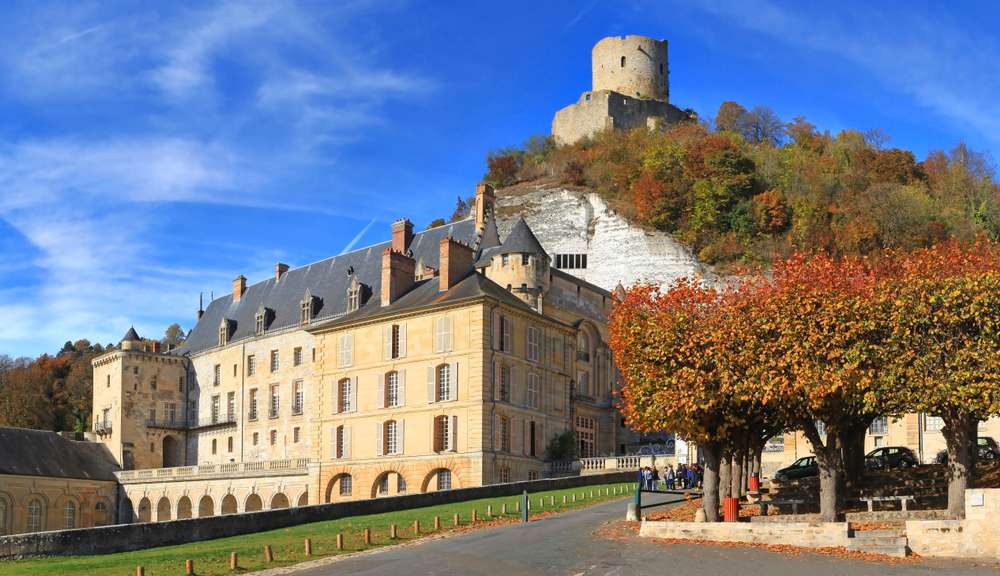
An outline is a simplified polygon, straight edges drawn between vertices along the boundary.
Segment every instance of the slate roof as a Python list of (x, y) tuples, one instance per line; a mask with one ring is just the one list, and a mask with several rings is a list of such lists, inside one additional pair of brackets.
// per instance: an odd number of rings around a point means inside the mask
[[(218, 330), (223, 318), (236, 322), (229, 338), (231, 342), (255, 335), (257, 309), (262, 305), (273, 311), (273, 319), (266, 330), (271, 331), (298, 325), (302, 301), (307, 289), (319, 300), (312, 320), (314, 324), (342, 316), (346, 311), (346, 295), (351, 276), (349, 270), (372, 291), (369, 303), (379, 301), (382, 253), (392, 242), (387, 241), (287, 271), (279, 282), (273, 277), (248, 287), (238, 302), (234, 302), (231, 293), (213, 300), (184, 343), (172, 352), (176, 354), (192, 354), (218, 346)], [(465, 244), (475, 245), (477, 238), (474, 218), (464, 220), (416, 233), (410, 243), (410, 251), (418, 266), (439, 267), (439, 241), (448, 235)]]
[(111, 453), (104, 444), (69, 440), (54, 432), (19, 428), (0, 427), (0, 475), (15, 475), (55, 477), (115, 481), (114, 471), (118, 469), (117, 463)]
[(124, 336), (121, 341), (141, 341), (141, 339), (135, 330), (134, 327), (130, 327), (129, 331)]
[(523, 217), (519, 216), (517, 220), (511, 228), (507, 236), (500, 245), (482, 250), (476, 264), (476, 268), (488, 266), (493, 257), (497, 255), (516, 253), (528, 253), (539, 254), (547, 256), (547, 254)]

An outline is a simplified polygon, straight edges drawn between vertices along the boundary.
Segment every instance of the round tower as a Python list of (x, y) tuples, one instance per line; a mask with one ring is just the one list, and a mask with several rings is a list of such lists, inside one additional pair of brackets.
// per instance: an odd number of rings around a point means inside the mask
[(652, 99), (667, 102), (669, 98), (668, 67), (668, 45), (666, 40), (658, 40), (645, 36), (630, 35), (606, 37), (596, 43), (592, 50), (592, 91), (608, 90), (617, 92), (631, 97)]

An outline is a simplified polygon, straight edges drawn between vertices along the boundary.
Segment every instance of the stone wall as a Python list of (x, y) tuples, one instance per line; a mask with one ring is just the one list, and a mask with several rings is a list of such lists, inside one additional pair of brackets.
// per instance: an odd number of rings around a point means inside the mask
[(39, 556), (104, 554), (227, 537), (340, 518), (389, 512), (494, 497), (518, 495), (526, 489), (529, 494), (542, 491), (633, 480), (634, 471), (622, 473), (541, 480), (338, 503), (156, 523), (131, 524), (0, 537), (0, 560)]
[(850, 539), (847, 522), (833, 523), (727, 523), (723, 522), (711, 523), (642, 521), (640, 531), (641, 537), (691, 540), (706, 540), (775, 545), (788, 545), (813, 548), (832, 547), (846, 547)]
[(971, 489), (966, 491), (966, 518), (962, 520), (919, 520), (906, 522), (906, 532), (910, 549), (915, 553), (923, 556), (956, 557), (1000, 558), (1000, 523), (996, 522), (1000, 514), (1000, 489)]
[(552, 125), (552, 134), (558, 144), (571, 144), (607, 129), (620, 130), (628, 130), (641, 127), (654, 128), (682, 120), (686, 116), (680, 109), (664, 101), (636, 98), (612, 91), (603, 90), (583, 93), (577, 102), (561, 109), (555, 114)]
[(633, 96), (658, 100), (666, 102), (669, 96), (668, 67), (668, 44), (666, 40), (657, 40), (649, 37), (636, 35), (606, 37), (597, 42), (592, 50), (592, 87), (594, 91), (609, 90)]

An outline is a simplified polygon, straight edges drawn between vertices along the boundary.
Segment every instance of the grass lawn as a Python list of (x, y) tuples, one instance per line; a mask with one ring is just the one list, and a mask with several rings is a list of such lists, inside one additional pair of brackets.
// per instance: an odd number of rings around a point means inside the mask
[[(29, 575), (72, 575), (133, 576), (138, 565), (144, 566), (146, 576), (183, 575), (186, 559), (193, 560), (196, 574), (203, 576), (245, 573), (267, 568), (291, 565), (308, 559), (304, 552), (304, 539), (312, 539), (312, 559), (391, 545), (435, 533), (469, 529), (473, 510), (478, 514), (478, 524), (519, 520), (520, 514), (514, 508), (520, 500), (519, 496), (483, 499), (374, 515), (358, 516), (308, 524), (252, 534), (130, 552), (93, 556), (58, 557), (0, 562), (0, 576)], [(585, 506), (634, 494), (634, 484), (616, 483), (534, 493), (529, 495), (531, 515), (543, 515)], [(274, 561), (265, 563), (263, 549), (265, 544), (271, 544)], [(238, 567), (236, 571), (229, 570), (230, 552), (238, 553)], [(365, 546), (363, 534), (366, 527), (371, 530), (371, 545)], [(343, 535), (344, 548), (338, 551), (336, 544), (338, 533)], [(397, 539), (389, 538), (391, 524), (397, 525)], [(434, 532), (434, 516), (440, 517), (441, 530)], [(455, 514), (460, 516), (460, 524), (457, 528), (452, 521)], [(414, 533), (414, 521), (419, 521), (420, 534)], [(487, 518), (487, 511), (492, 506), (493, 518)], [(500, 514), (504, 503), (507, 507), (507, 515)]]

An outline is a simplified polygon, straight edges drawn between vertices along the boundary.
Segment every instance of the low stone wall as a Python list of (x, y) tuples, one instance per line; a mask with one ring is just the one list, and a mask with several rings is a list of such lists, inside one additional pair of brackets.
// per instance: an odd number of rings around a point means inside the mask
[(398, 496), (230, 515), (152, 523), (132, 524), (4, 536), (0, 536), (0, 560), (39, 556), (106, 554), (234, 536), (308, 523), (446, 504), (484, 498), (519, 495), (525, 490), (530, 493), (616, 482), (632, 482), (635, 476), (634, 471), (620, 473), (567, 477)]
[(911, 550), (919, 555), (945, 557), (988, 558), (1000, 559), (1000, 489), (968, 489), (966, 493), (965, 520), (914, 520), (906, 522), (906, 532)]
[(834, 523), (761, 523), (725, 522), (709, 523), (642, 521), (639, 534), (643, 537), (688, 540), (706, 540), (760, 544), (787, 545), (813, 548), (836, 547), (847, 547), (849, 540), (848, 526), (846, 522)]

